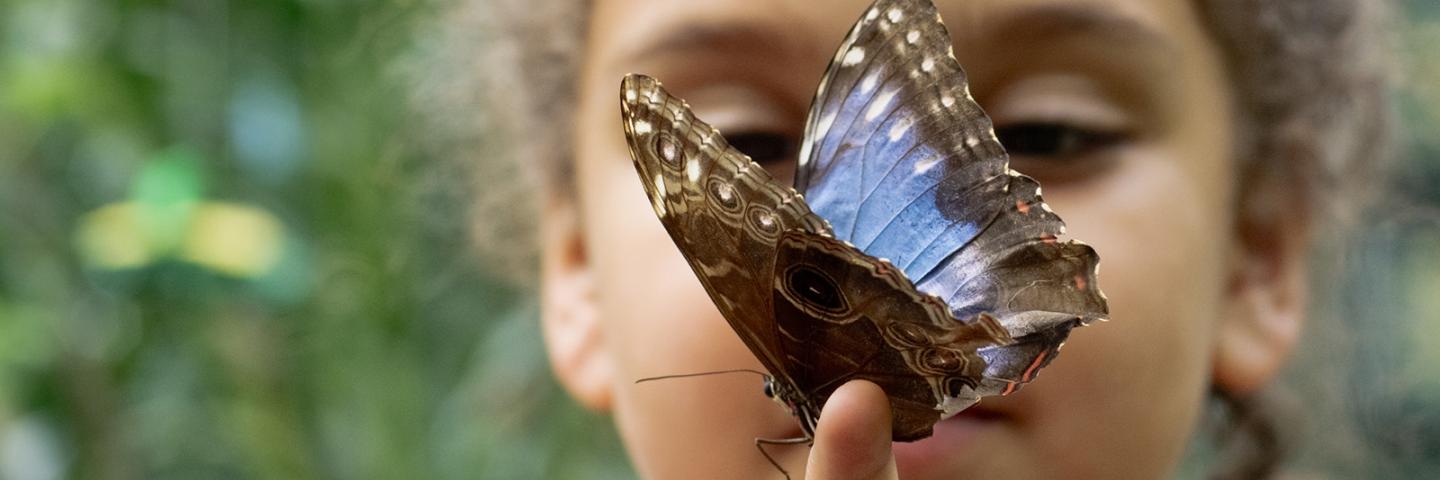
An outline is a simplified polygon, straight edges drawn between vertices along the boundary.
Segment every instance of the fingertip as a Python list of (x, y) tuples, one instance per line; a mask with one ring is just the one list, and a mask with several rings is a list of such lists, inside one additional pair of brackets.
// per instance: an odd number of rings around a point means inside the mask
[(888, 439), (890, 431), (891, 414), (888, 399), (882, 389), (874, 383), (864, 380), (853, 380), (843, 385), (833, 393), (822, 409), (821, 430), (828, 423), (838, 438), (871, 437), (883, 432)]
[(888, 399), (882, 389), (873, 383), (861, 379), (846, 383), (834, 392), (823, 407), (808, 468), (812, 478), (832, 479), (858, 479), (893, 478), (895, 469), (894, 458), (891, 452), (891, 415)]

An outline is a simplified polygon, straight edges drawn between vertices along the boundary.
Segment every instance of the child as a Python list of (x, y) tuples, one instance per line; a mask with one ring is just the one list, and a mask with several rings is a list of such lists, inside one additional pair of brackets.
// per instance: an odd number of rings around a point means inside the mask
[[(1307, 320), (1307, 248), (1350, 191), (1381, 154), (1385, 113), (1374, 6), (1362, 0), (1023, 0), (938, 0), (976, 100), (992, 117), (1014, 168), (1041, 181), (1047, 202), (1067, 220), (1069, 237), (1083, 239), (1099, 252), (1112, 321), (1074, 331), (1062, 354), (1031, 384), (1011, 396), (992, 397), (936, 427), (933, 438), (891, 445), (882, 394), (863, 381), (847, 385), (827, 404), (814, 447), (775, 447), (771, 453), (799, 479), (808, 465), (811, 478), (1132, 478), (1173, 476), (1213, 393), (1244, 409), (1286, 363)], [(626, 73), (655, 76), (736, 146), (788, 183), (812, 93), (839, 40), (870, 2), (609, 0), (533, 2), (496, 0), (484, 10), (502, 38), (483, 76), (494, 128), (514, 149), (506, 157), (539, 177), (542, 328), (555, 375), (575, 399), (588, 408), (612, 414), (637, 471), (645, 478), (779, 478), (753, 445), (754, 437), (789, 438), (799, 434), (793, 417), (762, 394), (759, 378), (738, 374), (634, 384), (635, 379), (660, 375), (761, 367), (718, 313), (652, 212), (633, 169), (620, 125), (617, 86)], [(1263, 448), (1259, 456), (1222, 466), (1240, 476), (1262, 476), (1276, 460)]]

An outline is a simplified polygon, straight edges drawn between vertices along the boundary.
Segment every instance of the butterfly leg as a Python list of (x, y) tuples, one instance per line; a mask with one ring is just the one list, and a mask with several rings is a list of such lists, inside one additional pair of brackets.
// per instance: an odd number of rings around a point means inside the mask
[(808, 436), (786, 439), (774, 439), (756, 438), (755, 443), (756, 447), (769, 462), (784, 476), (786, 480), (792, 480), (788, 473), (764, 448), (765, 445), (794, 445), (805, 444), (809, 445), (813, 444), (813, 438)]

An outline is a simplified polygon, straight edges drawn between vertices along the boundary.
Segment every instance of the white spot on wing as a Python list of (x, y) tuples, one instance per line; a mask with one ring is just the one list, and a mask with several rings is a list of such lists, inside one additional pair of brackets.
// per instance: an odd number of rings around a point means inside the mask
[(898, 8), (891, 8), (887, 14), (887, 18), (892, 22), (899, 22), (903, 17), (903, 12)]
[(847, 67), (856, 65), (863, 61), (865, 57), (865, 52), (863, 48), (859, 47), (852, 47), (845, 55), (842, 60), (842, 65)]
[(889, 105), (894, 98), (898, 90), (890, 90), (880, 94), (875, 101), (867, 111), (865, 117), (865, 121), (871, 121), (878, 117)]
[(910, 30), (907, 34), (906, 39), (907, 43), (911, 44), (915, 44), (918, 40), (920, 36), (919, 32), (915, 30)]
[(698, 182), (700, 175), (700, 163), (698, 159), (692, 156), (687, 163), (687, 176), (691, 182)]
[(833, 111), (822, 117), (817, 126), (817, 138), (824, 138), (832, 126), (836, 118), (836, 112)]
[(926, 173), (940, 163), (941, 158), (938, 156), (932, 156), (917, 163), (914, 168), (914, 173), (918, 175)]
[(728, 202), (732, 200), (733, 196), (733, 189), (731, 185), (727, 183), (721, 183), (716, 188), (716, 192), (719, 197), (722, 201)]
[(955, 98), (948, 94), (941, 96), (941, 102), (944, 107), (949, 108), (953, 107), (955, 103)]
[(865, 77), (860, 86), (862, 94), (867, 94), (874, 89), (878, 81), (878, 77), (879, 71), (875, 71)]
[(638, 120), (634, 122), (634, 129), (637, 134), (648, 134), (653, 130), (652, 126), (649, 121), (643, 120)]
[(934, 67), (934, 62), (932, 58), (927, 58), (922, 61), (921, 66), (921, 70), (927, 73), (933, 71)]
[(898, 140), (910, 129), (914, 122), (909, 118), (905, 118), (905, 119), (895, 124), (888, 133), (889, 141), (894, 142)]

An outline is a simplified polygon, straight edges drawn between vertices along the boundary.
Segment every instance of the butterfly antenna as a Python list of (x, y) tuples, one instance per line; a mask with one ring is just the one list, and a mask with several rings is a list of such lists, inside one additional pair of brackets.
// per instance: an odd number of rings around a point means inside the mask
[(734, 369), (727, 370), (686, 374), (680, 374), (643, 378), (635, 381), (636, 384), (650, 381), (668, 379), (692, 377), (745, 372), (757, 374), (763, 377), (768, 375), (767, 373), (751, 369)]

